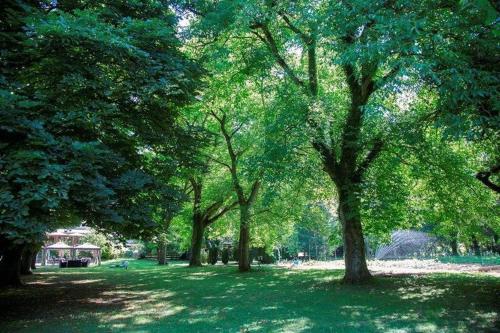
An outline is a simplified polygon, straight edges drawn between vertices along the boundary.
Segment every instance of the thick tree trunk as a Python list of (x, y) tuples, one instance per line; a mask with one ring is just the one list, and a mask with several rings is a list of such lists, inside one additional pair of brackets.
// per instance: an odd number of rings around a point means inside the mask
[(166, 245), (165, 243), (160, 241), (157, 245), (158, 264), (160, 265), (164, 265), (167, 264), (166, 255)]
[(202, 266), (201, 259), (201, 252), (205, 226), (204, 225), (203, 220), (195, 216), (193, 217), (193, 221), (191, 249), (191, 256), (189, 266), (194, 267)]
[(365, 252), (365, 246), (361, 223), (359, 201), (358, 194), (352, 189), (339, 189), (339, 218), (342, 224), (344, 249), (345, 273), (343, 281), (351, 284), (365, 282), (372, 278), (367, 266)]
[(23, 251), (23, 253), (21, 259), (21, 264), (20, 273), (23, 275), (29, 275), (34, 273), (31, 270), (31, 265), (34, 252), (33, 248), (29, 247)]
[(8, 248), (7, 248), (2, 251), (2, 257), (0, 261), (0, 286), (21, 286), (22, 284), (20, 273), (21, 273), (21, 259), (23, 250), (23, 246), (13, 246)]
[(245, 206), (240, 206), (240, 224), (239, 247), (239, 272), (246, 272), (250, 270), (250, 218), (249, 207), (244, 205)]

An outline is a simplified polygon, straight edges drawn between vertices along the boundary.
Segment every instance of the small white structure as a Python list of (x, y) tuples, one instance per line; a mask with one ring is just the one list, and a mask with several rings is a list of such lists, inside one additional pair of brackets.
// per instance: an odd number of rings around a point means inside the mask
[(63, 251), (70, 251), (70, 257), (75, 259), (78, 251), (87, 251), (95, 253), (96, 262), (99, 266), (101, 263), (101, 251), (100, 247), (89, 243), (73, 246), (68, 245), (62, 242), (58, 242), (51, 245), (45, 246), (42, 250), (42, 260), (41, 265), (44, 266), (47, 264), (48, 255), (51, 250), (58, 251), (59, 253), (59, 257), (63, 256)]
[(61, 257), (63, 256), (65, 251), (69, 251), (71, 256), (73, 255), (72, 251), (72, 247), (62, 242), (57, 242), (57, 243), (47, 246), (45, 246), (42, 250), (42, 260), (41, 265), (44, 266), (47, 264), (47, 261), (50, 251), (53, 250), (58, 252), (58, 256)]
[(101, 251), (100, 247), (89, 243), (83, 243), (85, 244), (78, 245), (73, 248), (77, 251), (89, 251), (95, 253), (96, 256), (95, 256), (98, 265), (101, 265)]

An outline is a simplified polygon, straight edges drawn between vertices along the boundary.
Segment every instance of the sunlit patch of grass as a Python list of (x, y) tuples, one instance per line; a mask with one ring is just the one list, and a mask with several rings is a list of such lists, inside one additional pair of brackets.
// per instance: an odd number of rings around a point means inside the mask
[(489, 276), (462, 274), (437, 274), (421, 276), (377, 277), (369, 285), (353, 286), (341, 284), (342, 270), (293, 270), (263, 266), (248, 274), (239, 274), (234, 266), (208, 266), (200, 268), (188, 268), (185, 263), (160, 266), (151, 261), (130, 261), (129, 270), (110, 268), (108, 264), (84, 269), (62, 270), (51, 268), (39, 270), (34, 276), (28, 277), (29, 286), (17, 290), (11, 289), (0, 292), (0, 319), (5, 332), (186, 332), (410, 332), (481, 332), (494, 328), (498, 323), (498, 308), (496, 304), (499, 294), (500, 279)]

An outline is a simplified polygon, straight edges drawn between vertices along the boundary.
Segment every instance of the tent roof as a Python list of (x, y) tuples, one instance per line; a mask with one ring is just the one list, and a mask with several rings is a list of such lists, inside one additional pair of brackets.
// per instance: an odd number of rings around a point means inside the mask
[(100, 248), (100, 247), (89, 243), (85, 243), (74, 247), (75, 249), (80, 250), (99, 250)]
[(58, 242), (58, 243), (53, 244), (46, 247), (48, 249), (72, 249), (72, 247), (62, 242)]

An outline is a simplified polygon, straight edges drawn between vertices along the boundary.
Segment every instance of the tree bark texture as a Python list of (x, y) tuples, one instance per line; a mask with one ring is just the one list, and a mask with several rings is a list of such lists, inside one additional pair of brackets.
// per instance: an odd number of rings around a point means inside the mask
[(250, 270), (250, 218), (249, 209), (246, 205), (240, 206), (240, 223), (239, 246), (239, 271), (245, 272)]
[(17, 245), (12, 245), (2, 250), (2, 257), (0, 261), (0, 286), (22, 286), (21, 275), (21, 259), (23, 250), (23, 246)]
[(21, 264), (20, 273), (23, 275), (28, 275), (33, 274), (32, 269), (31, 271), (31, 266), (34, 253), (34, 249), (30, 247), (26, 247), (23, 252), (22, 255), (21, 260)]
[(365, 282), (371, 278), (366, 262), (365, 251), (365, 246), (361, 223), (359, 201), (358, 194), (352, 189), (339, 189), (339, 218), (342, 225), (344, 249), (345, 273), (343, 280), (346, 283), (352, 284)]
[(157, 245), (158, 263), (159, 265), (163, 265), (167, 264), (166, 255), (166, 245), (164, 242), (160, 241)]
[(201, 259), (201, 254), (203, 239), (205, 228), (203, 220), (196, 216), (194, 216), (193, 219), (192, 233), (191, 250), (191, 256), (189, 266), (194, 267), (202, 266)]

